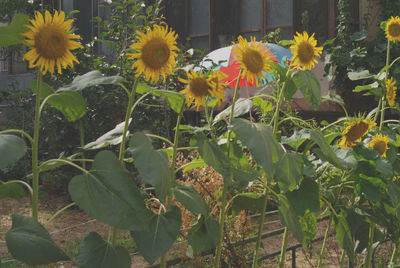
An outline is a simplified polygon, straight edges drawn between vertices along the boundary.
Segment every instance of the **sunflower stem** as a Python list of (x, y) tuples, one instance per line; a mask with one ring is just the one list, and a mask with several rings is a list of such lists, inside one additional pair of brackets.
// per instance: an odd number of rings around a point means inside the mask
[(366, 262), (366, 268), (371, 268), (371, 264), (373, 248), (374, 233), (374, 229), (375, 229), (374, 223), (371, 222), (370, 224), (369, 233), (369, 237), (368, 248)]
[(283, 95), (284, 89), (286, 86), (287, 81), (290, 70), (290, 67), (288, 67), (288, 69), (286, 73), (286, 79), (283, 83), (281, 88), (280, 89), (276, 106), (275, 112), (273, 116), (273, 133), (276, 134), (278, 128), (279, 114), (279, 113), (283, 98)]
[[(394, 246), (391, 257), (389, 264), (389, 267), (392, 267), (393, 266), (394, 267), (397, 255), (398, 247), (399, 242), (397, 240), (394, 245)], [(390, 266), (391, 264), (392, 266)]]
[[(85, 135), (84, 130), (83, 119), (81, 119), (79, 120), (80, 136), (80, 146), (83, 148), (85, 145)], [(86, 163), (84, 160), (82, 163), (82, 168), (85, 169), (86, 169)], [(85, 154), (83, 150), (82, 153), (83, 158), (85, 158)]]
[(329, 219), (328, 225), (326, 230), (325, 233), (323, 242), (321, 250), (318, 261), (318, 265), (317, 268), (321, 268), (323, 264), (323, 259), (326, 246), (329, 233), (331, 226), (332, 218), (332, 214), (331, 217)]
[[(232, 179), (233, 175), (232, 171), (230, 171), (230, 177), (228, 178), (223, 177), (223, 187), (222, 191), (220, 211), (219, 222), (219, 241), (216, 247), (216, 251), (215, 255), (214, 266), (216, 268), (220, 268), (220, 261), (221, 257), (223, 240), (224, 232), (224, 225), (225, 213), (227, 202), (227, 192), (229, 183)], [(243, 69), (241, 68), (238, 75), (233, 97), (229, 119), (229, 124), (233, 118), (236, 100), (237, 100), (239, 84)], [(227, 136), (227, 155), (229, 159), (231, 142), (230, 141), (232, 130), (229, 128)]]
[[(133, 85), (132, 89), (128, 97), (128, 104), (125, 116), (124, 127), (122, 135), (122, 139), (119, 150), (119, 160), (122, 166), (124, 166), (124, 157), (126, 141), (130, 120), (131, 115), (132, 115), (134, 103), (134, 98), (136, 93), (136, 89), (138, 84), (139, 78), (136, 78)], [(118, 237), (118, 228), (114, 226), (111, 226), (109, 232), (112, 234), (108, 236), (111, 238), (111, 243), (114, 247), (116, 245)]]
[(258, 263), (259, 247), (260, 249), (261, 241), (261, 237), (262, 231), (264, 224), (265, 217), (268, 199), (268, 188), (266, 188), (265, 191), (263, 208), (261, 212), (261, 216), (259, 222), (257, 238), (256, 247), (253, 256), (252, 268), (256, 268)]
[(38, 221), (38, 211), (39, 179), (39, 172), (40, 172), (38, 164), (38, 146), (39, 138), (40, 116), (40, 96), (42, 80), (42, 74), (40, 70), (38, 70), (37, 88), (36, 93), (35, 107), (34, 130), (32, 145), (32, 171), (33, 175), (32, 184), (32, 217)]
[(285, 266), (286, 252), (287, 245), (288, 239), (288, 228), (286, 227), (285, 226), (282, 241), (281, 253), (279, 261), (279, 268), (283, 268)]
[(211, 137), (214, 139), (215, 138), (215, 134), (212, 127), (210, 120), (210, 118), (211, 120), (210, 115), (208, 111), (207, 100), (206, 98), (206, 103), (205, 107), (204, 111), (205, 109), (205, 114), (208, 126), (209, 126), (210, 130)]
[[(385, 106), (386, 102), (385, 101), (385, 97), (387, 89), (385, 87), (385, 94), (383, 94), (382, 99), (381, 113), (379, 129), (381, 132), (383, 125), (384, 120)], [(385, 86), (388, 79), (389, 68), (390, 52), (390, 42), (391, 41), (387, 40), (387, 48), (386, 61), (386, 65), (385, 82)]]

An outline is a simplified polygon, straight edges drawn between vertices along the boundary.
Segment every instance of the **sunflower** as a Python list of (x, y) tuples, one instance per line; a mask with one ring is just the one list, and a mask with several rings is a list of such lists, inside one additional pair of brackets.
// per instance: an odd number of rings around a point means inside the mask
[(372, 141), (369, 143), (369, 147), (372, 148), (378, 152), (381, 157), (386, 157), (386, 152), (389, 148), (387, 144), (390, 141), (387, 135), (383, 136), (382, 134), (378, 134), (372, 137)]
[(210, 82), (214, 84), (214, 90), (211, 94), (215, 96), (216, 97), (218, 102), (217, 103), (218, 106), (222, 104), (220, 103), (223, 102), (225, 97), (224, 89), (227, 87), (227, 84), (222, 80), (228, 77), (228, 75), (224, 73), (219, 70), (216, 70), (209, 75)]
[(135, 70), (136, 76), (140, 76), (143, 72), (145, 75), (145, 80), (152, 83), (158, 81), (160, 75), (163, 76), (164, 83), (166, 79), (166, 75), (173, 74), (172, 70), (176, 65), (175, 59), (178, 51), (176, 39), (178, 38), (174, 31), (168, 29), (168, 26), (164, 26), (154, 25), (153, 29), (148, 29), (146, 33), (138, 32), (137, 42), (131, 45), (129, 48), (140, 51), (136, 53), (127, 53), (130, 59), (138, 59), (132, 66)]
[(389, 79), (385, 82), (386, 88), (386, 98), (390, 107), (392, 107), (395, 105), (395, 101), (397, 88), (395, 84), (396, 84), (396, 81), (393, 81), (391, 77), (390, 79)]
[(314, 37), (314, 33), (310, 36), (304, 30), (303, 34), (298, 33), (294, 38), (294, 44), (289, 48), (293, 51), (293, 56), (291, 59), (294, 65), (301, 66), (305, 70), (311, 70), (318, 61), (314, 58), (320, 56), (322, 52), (323, 48), (321, 47), (317, 47), (317, 42)]
[(362, 137), (367, 133), (370, 127), (375, 127), (376, 123), (372, 121), (359, 118), (352, 122), (344, 122), (348, 125), (346, 128), (341, 134), (345, 135), (339, 143), (339, 145), (345, 148), (354, 146), (356, 142), (360, 142)]
[(188, 108), (194, 101), (194, 105), (198, 111), (201, 104), (204, 108), (206, 105), (205, 98), (208, 94), (212, 96), (217, 98), (219, 103), (224, 97), (224, 93), (216, 90), (216, 84), (212, 81), (213, 77), (211, 76), (206, 77), (203, 73), (199, 73), (199, 74), (192, 70), (187, 73), (189, 80), (178, 78), (181, 82), (188, 85), (188, 87), (179, 92), (186, 95), (186, 99), (185, 101)]
[(52, 17), (49, 11), (45, 11), (45, 17), (39, 12), (35, 12), (35, 19), (30, 20), (31, 25), (25, 25), (29, 30), (22, 34), (25, 38), (24, 42), (34, 47), (23, 56), (23, 60), (27, 60), (29, 63), (29, 68), (33, 68), (39, 66), (42, 73), (45, 74), (49, 71), (53, 76), (55, 67), (56, 65), (59, 74), (62, 74), (62, 68), (73, 67), (73, 62), (80, 63), (70, 51), (78, 48), (82, 48), (81, 44), (72, 39), (82, 39), (79, 35), (72, 34), (70, 31), (73, 19), (65, 20), (65, 13), (62, 11), (59, 12), (55, 11)]
[(233, 51), (237, 54), (234, 59), (237, 59), (241, 66), (243, 70), (241, 78), (247, 77), (247, 82), (254, 83), (258, 86), (259, 79), (266, 78), (264, 72), (268, 73), (271, 69), (272, 55), (267, 47), (261, 46), (261, 42), (256, 42), (255, 37), (251, 37), (251, 41), (249, 45), (246, 39), (239, 35), (238, 40), (238, 44), (232, 43), (234, 44)]
[(387, 39), (394, 42), (396, 41), (400, 41), (400, 19), (398, 16), (394, 17), (393, 16), (387, 21), (385, 30)]

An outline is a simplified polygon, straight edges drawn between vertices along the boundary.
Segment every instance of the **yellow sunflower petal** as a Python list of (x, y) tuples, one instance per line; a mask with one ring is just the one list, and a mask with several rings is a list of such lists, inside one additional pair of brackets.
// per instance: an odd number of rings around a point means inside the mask
[(323, 49), (322, 47), (317, 47), (317, 42), (314, 37), (313, 33), (310, 37), (307, 32), (304, 31), (303, 34), (298, 33), (294, 38), (294, 43), (290, 46), (293, 56), (291, 60), (293, 65), (301, 66), (305, 70), (309, 70), (313, 69), (317, 61), (314, 57), (320, 57)]

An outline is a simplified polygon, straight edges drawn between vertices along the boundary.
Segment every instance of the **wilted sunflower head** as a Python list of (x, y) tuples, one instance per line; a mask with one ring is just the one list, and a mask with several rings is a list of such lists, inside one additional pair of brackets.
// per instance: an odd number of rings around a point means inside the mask
[(385, 81), (386, 88), (386, 98), (390, 107), (392, 107), (395, 105), (395, 101), (397, 88), (395, 84), (396, 84), (396, 81), (392, 81), (394, 80), (391, 78)]
[(137, 77), (143, 73), (145, 76), (145, 80), (152, 83), (158, 81), (160, 74), (163, 78), (164, 83), (166, 79), (166, 75), (173, 74), (172, 69), (177, 65), (175, 60), (178, 50), (176, 41), (177, 37), (174, 31), (170, 30), (165, 26), (154, 25), (153, 29), (148, 28), (146, 33), (141, 32), (137, 32), (138, 34), (137, 42), (131, 45), (129, 48), (140, 51), (136, 53), (127, 53), (130, 59), (138, 59), (134, 63), (132, 67), (136, 69), (135, 73)]
[(385, 31), (387, 39), (394, 42), (396, 41), (400, 41), (400, 17), (396, 16), (397, 17), (393, 17), (393, 16), (387, 21)]
[(269, 52), (269, 49), (264, 46), (259, 42), (256, 42), (255, 37), (251, 37), (251, 41), (249, 45), (246, 39), (239, 35), (238, 39), (238, 43), (233, 43), (232, 51), (236, 53), (235, 59), (240, 63), (243, 70), (241, 78), (247, 77), (247, 81), (251, 83), (255, 82), (256, 86), (262, 78), (266, 78), (263, 72), (268, 73), (271, 69), (272, 56), (273, 54)]
[(197, 110), (199, 109), (200, 105), (204, 107), (206, 106), (205, 102), (206, 94), (215, 95), (215, 84), (211, 81), (210, 77), (206, 77), (202, 72), (198, 73), (192, 70), (187, 72), (188, 80), (180, 78), (179, 79), (181, 82), (188, 85), (184, 90), (180, 91), (180, 93), (185, 94), (186, 98), (185, 102), (188, 107), (192, 105), (193, 101)]
[(320, 56), (322, 52), (323, 48), (321, 47), (317, 47), (317, 42), (314, 37), (314, 33), (310, 36), (304, 30), (303, 34), (298, 33), (294, 37), (294, 42), (290, 49), (292, 50), (293, 56), (291, 60), (293, 63), (293, 65), (301, 66), (305, 70), (311, 70), (318, 61), (314, 58)]
[(73, 67), (73, 62), (80, 63), (70, 51), (78, 48), (82, 48), (81, 44), (72, 39), (82, 39), (79, 35), (72, 34), (70, 31), (73, 19), (65, 20), (65, 13), (62, 11), (55, 11), (53, 16), (46, 9), (44, 18), (40, 12), (35, 12), (35, 19), (30, 19), (30, 25), (25, 25), (29, 30), (22, 34), (25, 38), (24, 42), (33, 48), (23, 56), (23, 60), (27, 60), (29, 63), (29, 68), (40, 67), (40, 71), (45, 75), (48, 71), (53, 76), (55, 67), (60, 75), (62, 72), (62, 68)]
[(369, 147), (372, 148), (378, 152), (381, 157), (386, 157), (386, 151), (389, 149), (388, 144), (390, 140), (387, 135), (378, 134), (374, 136), (372, 136), (372, 140), (369, 144)]
[(345, 148), (352, 147), (354, 146), (356, 142), (360, 142), (362, 137), (366, 134), (371, 127), (375, 127), (376, 123), (370, 120), (357, 118), (355, 121), (351, 122), (344, 122), (348, 125), (346, 128), (342, 133), (344, 136), (339, 143), (339, 145)]

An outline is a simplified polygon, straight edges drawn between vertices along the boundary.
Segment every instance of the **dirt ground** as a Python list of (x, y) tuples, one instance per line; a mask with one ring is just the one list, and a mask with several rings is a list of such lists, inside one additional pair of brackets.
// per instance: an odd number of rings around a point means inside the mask
[[(105, 224), (97, 221), (80, 210), (76, 206), (63, 212), (52, 222), (47, 226), (47, 230), (58, 245), (62, 247), (69, 256), (74, 256), (78, 253), (79, 246), (87, 234), (94, 231), (107, 238), (109, 226)], [(8, 254), (6, 246), (4, 242), (4, 235), (9, 229), (11, 225), (11, 214), (14, 213), (30, 216), (30, 200), (26, 198), (21, 200), (7, 199), (0, 200), (0, 255), (3, 262), (3, 267), (25, 267), (12, 260), (12, 257)], [(71, 202), (67, 197), (48, 196), (41, 201), (39, 209), (39, 221), (44, 225), (53, 213)], [(316, 267), (318, 258), (318, 254), (323, 240), (313, 243), (311, 248), (307, 250), (300, 247), (295, 251), (296, 255), (296, 267)], [(335, 236), (332, 236), (328, 241), (325, 257), (325, 267), (338, 267), (342, 251), (335, 241)], [(120, 232), (120, 243), (124, 245), (131, 254), (132, 260), (132, 267), (146, 267), (150, 265), (135, 252), (135, 247), (127, 232)], [(281, 245), (282, 234), (276, 236), (267, 238), (262, 241), (262, 247), (260, 256), (272, 253), (280, 249)], [(268, 217), (263, 232), (266, 232), (281, 228), (277, 215)], [(261, 267), (277, 267), (277, 262), (278, 256), (263, 260)], [(317, 233), (315, 237), (323, 236), (327, 225), (327, 220), (319, 224)], [(56, 265), (47, 267), (76, 267), (75, 261), (70, 262), (58, 263)], [(288, 251), (286, 255), (286, 267), (292, 267), (292, 251)], [(169, 253), (171, 259), (179, 255), (176, 248)], [(289, 246), (297, 244), (296, 240), (289, 236)], [(177, 265), (173, 267), (197, 267), (195, 264), (183, 266)], [(248, 246), (248, 249), (254, 248), (254, 244)]]

